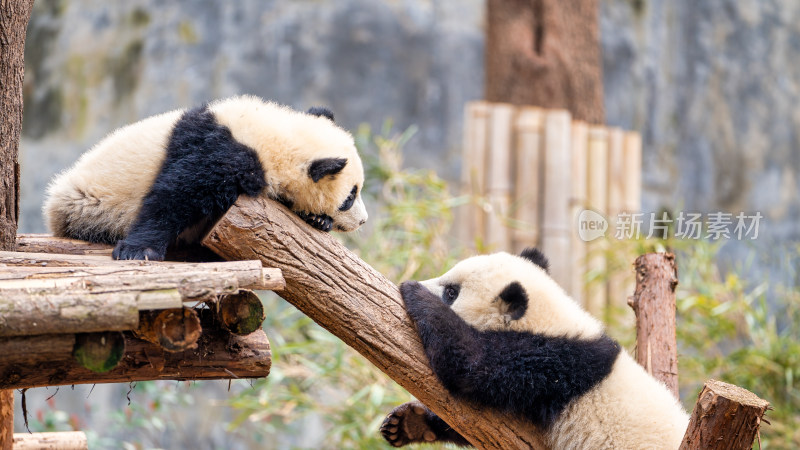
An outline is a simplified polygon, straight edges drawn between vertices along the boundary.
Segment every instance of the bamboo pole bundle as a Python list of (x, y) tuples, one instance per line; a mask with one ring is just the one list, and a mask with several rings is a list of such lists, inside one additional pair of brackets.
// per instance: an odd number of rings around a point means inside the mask
[(511, 250), (517, 253), (527, 247), (537, 247), (540, 243), (540, 214), (542, 189), (543, 143), (543, 122), (544, 112), (539, 108), (525, 107), (520, 109), (515, 121), (515, 169), (513, 200), (514, 219), (517, 223), (512, 234), (513, 247)]
[(462, 194), (470, 196), (470, 202), (460, 208), (460, 240), (467, 245), (474, 246), (476, 238), (484, 239), (485, 231), (484, 211), (482, 205), (485, 193), (486, 183), (486, 176), (485, 167), (488, 150), (489, 123), (490, 107), (488, 103), (478, 101), (468, 103), (465, 110), (461, 182), (462, 182)]
[(512, 183), (511, 165), (512, 123), (514, 116), (514, 107), (509, 104), (496, 104), (491, 107), (489, 139), (489, 149), (487, 163), (486, 198), (490, 208), (485, 218), (486, 227), (484, 239), (488, 247), (494, 250), (508, 250), (511, 246), (511, 235), (506, 219), (509, 215), (511, 201)]
[[(608, 133), (604, 127), (596, 126), (589, 126), (589, 132), (587, 165), (587, 199), (589, 208), (600, 214), (607, 214), (607, 202), (608, 170), (607, 166), (608, 154)], [(588, 272), (598, 275), (606, 272), (605, 250), (606, 246), (605, 238), (601, 237), (589, 242), (587, 246), (588, 259), (587, 264)], [(597, 317), (601, 317), (607, 302), (605, 283), (599, 285), (596, 282), (587, 287), (585, 305), (588, 311)]]
[(581, 211), (587, 207), (587, 163), (588, 125), (583, 121), (573, 121), (571, 130), (572, 162), (572, 174), (570, 209), (570, 216), (571, 224), (574, 228), (570, 234), (570, 262), (573, 272), (568, 290), (571, 296), (581, 304), (585, 304), (585, 277), (587, 261), (587, 243), (581, 239), (578, 230), (578, 217)]
[(571, 116), (567, 111), (555, 110), (546, 112), (544, 123), (544, 140), (545, 144), (544, 155), (544, 195), (542, 221), (542, 247), (545, 255), (552, 255), (551, 262), (551, 276), (562, 286), (570, 286), (572, 269), (570, 258), (570, 202), (571, 192), (569, 187), (571, 180)]

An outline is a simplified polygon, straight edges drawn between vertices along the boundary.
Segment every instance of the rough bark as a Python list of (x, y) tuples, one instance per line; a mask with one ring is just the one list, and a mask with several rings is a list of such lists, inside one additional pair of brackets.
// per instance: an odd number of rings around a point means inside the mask
[(13, 450), (88, 450), (88, 442), (85, 433), (80, 431), (70, 431), (68, 432), (53, 432), (31, 433), (16, 433), (13, 437)]
[(547, 108), (568, 109), (574, 118), (596, 124), (604, 124), (604, 116), (601, 51), (599, 41), (598, 0), (487, 0), (486, 65), (485, 97), (487, 101), (541, 106)]
[(17, 246), (16, 250), (20, 252), (39, 253), (74, 254), (75, 255), (98, 255), (111, 256), (113, 249), (113, 245), (98, 243), (92, 243), (75, 239), (54, 237), (49, 234), (17, 234)]
[[(25, 33), (33, 4), (33, 0), (0, 0), (0, 250), (14, 250), (19, 212), (19, 181), (18, 146), (22, 128)], [(13, 442), (13, 391), (0, 391), (0, 450), (10, 450)]]
[(253, 332), (261, 328), (265, 317), (263, 305), (260, 299), (254, 292), (247, 290), (242, 290), (235, 294), (221, 296), (214, 304), (214, 309), (218, 318), (224, 327), (233, 333), (241, 335), (245, 335)]
[[(111, 256), (114, 245), (91, 243), (74, 239), (53, 236), (49, 234), (17, 234), (17, 250), (23, 252), (51, 253), (81, 255), (100, 255)], [(175, 262), (211, 262), (222, 261), (217, 255), (198, 244), (175, 248), (171, 247), (167, 249), (165, 260)]]
[(762, 418), (769, 406), (769, 402), (761, 399), (751, 392), (743, 388), (716, 380), (708, 380), (699, 394), (685, 437), (679, 449), (684, 450), (696, 449), (711, 450), (742, 450), (751, 449), (758, 432)]
[(259, 261), (192, 263), (136, 261), (114, 261), (108, 256), (103, 256), (10, 252), (0, 251), (0, 267), (4, 267), (0, 275), (0, 289), (19, 288), (63, 287), (76, 280), (86, 280), (84, 284), (91, 285), (96, 292), (102, 291), (104, 284), (115, 285), (135, 281), (131, 286), (141, 287), (142, 290), (155, 289), (162, 285), (167, 285), (171, 288), (177, 287), (185, 299), (202, 299), (212, 295), (221, 295), (236, 292), (239, 288), (274, 290), (282, 289), (285, 283), (279, 270), (271, 268), (264, 268)]
[[(262, 330), (243, 336), (233, 335), (219, 326), (211, 314), (201, 315), (203, 330), (196, 349), (173, 353), (166, 352), (159, 346), (137, 338), (125, 331), (125, 352), (117, 366), (105, 373), (97, 373), (80, 366), (71, 355), (76, 335), (55, 335), (9, 338), (0, 338), (0, 354), (5, 355), (0, 362), (0, 389), (14, 389), (77, 384), (116, 383), (150, 380), (198, 380), (266, 377), (269, 373), (271, 358), (269, 343), (266, 336)], [(9, 357), (5, 354), (6, 349), (14, 353)]]
[(197, 348), (197, 342), (202, 332), (202, 328), (198, 314), (193, 308), (184, 308), (142, 312), (140, 319), (140, 326), (132, 333), (137, 337), (158, 345), (168, 352), (177, 352)]
[(637, 341), (636, 346), (636, 359), (649, 373), (662, 382), (679, 398), (678, 387), (677, 349), (676, 334), (676, 297), (675, 292), (678, 282), (678, 278), (674, 255), (670, 253), (652, 253), (639, 256), (634, 263), (636, 275), (636, 286), (634, 294), (628, 301), (636, 316)]
[(429, 367), (421, 342), (405, 311), (397, 286), (361, 260), (330, 235), (313, 229), (280, 204), (268, 200), (241, 197), (220, 221), (204, 240), (204, 244), (226, 259), (259, 259), (268, 266), (280, 268), (286, 279), (286, 288), (278, 294), (355, 349), (420, 400), (479, 448), (544, 448), (542, 434), (529, 423), (521, 419), (455, 400), (439, 382)]
[[(143, 294), (139, 292), (118, 292), (94, 294), (86, 291), (74, 292), (48, 292), (21, 290), (5, 290), (0, 287), (0, 337), (49, 334), (129, 330), (135, 329), (139, 322), (139, 312), (138, 301)], [(181, 296), (174, 289), (166, 292), (160, 291), (155, 293), (166, 303), (182, 305)], [(147, 299), (142, 303), (152, 303), (152, 299)]]

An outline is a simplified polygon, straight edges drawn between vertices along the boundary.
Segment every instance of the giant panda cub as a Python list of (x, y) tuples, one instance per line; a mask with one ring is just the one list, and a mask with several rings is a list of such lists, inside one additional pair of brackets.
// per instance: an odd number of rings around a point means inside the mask
[(112, 253), (115, 259), (140, 259), (163, 260), (168, 245), (176, 241), (195, 242), (222, 216), (241, 194), (252, 196), (262, 195), (280, 201), (311, 225), (321, 230), (354, 231), (368, 219), (361, 195), (364, 178), (363, 167), (351, 135), (335, 124), (333, 114), (325, 108), (313, 108), (304, 113), (251, 96), (241, 96), (213, 102), (194, 109), (174, 111), (151, 117), (119, 129), (101, 141), (83, 155), (74, 166), (57, 176), (49, 186), (43, 212), (54, 235), (117, 245)]
[[(606, 335), (600, 322), (586, 312), (563, 291), (547, 273), (548, 261), (537, 249), (527, 249), (519, 256), (503, 253), (473, 257), (460, 262), (441, 277), (422, 282), (406, 282), (401, 285), (401, 292), (409, 315), (415, 324), (434, 372), (443, 384), (453, 395), (476, 404), (509, 412), (525, 418), (543, 432), (549, 448), (557, 449), (677, 449), (688, 425), (688, 415), (664, 385), (650, 376), (613, 340)], [(397, 447), (416, 442), (449, 442), (467, 446), (469, 442), (421, 403), (413, 402), (394, 408), (380, 428), (386, 441)]]

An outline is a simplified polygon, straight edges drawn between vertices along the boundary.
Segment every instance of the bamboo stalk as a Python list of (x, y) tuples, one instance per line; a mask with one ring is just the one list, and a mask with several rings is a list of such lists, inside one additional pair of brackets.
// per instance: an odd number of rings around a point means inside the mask
[(460, 240), (470, 247), (474, 246), (476, 238), (483, 239), (485, 232), (484, 212), (481, 203), (485, 197), (486, 181), (485, 165), (487, 160), (489, 127), (489, 104), (479, 101), (468, 103), (465, 110), (464, 137), (462, 160), (462, 194), (469, 196), (471, 201), (460, 208)]
[(525, 107), (520, 109), (515, 122), (516, 137), (515, 144), (515, 170), (513, 198), (513, 204), (514, 218), (517, 224), (513, 231), (513, 246), (512, 251), (516, 253), (527, 247), (535, 247), (539, 245), (541, 200), (543, 178), (542, 174), (543, 158), (542, 152), (543, 142), (542, 138), (543, 130), (543, 111), (537, 108)]
[(560, 285), (566, 287), (571, 286), (571, 275), (573, 269), (569, 258), (570, 252), (570, 202), (571, 192), (569, 187), (571, 178), (571, 115), (566, 111), (553, 110), (547, 112), (545, 116), (544, 181), (544, 199), (542, 219), (542, 245), (544, 253), (553, 256), (550, 269), (552, 278)]
[(571, 132), (572, 162), (571, 187), (570, 218), (573, 229), (570, 234), (570, 260), (573, 273), (568, 291), (573, 298), (581, 304), (585, 304), (585, 285), (587, 266), (587, 244), (580, 238), (579, 231), (578, 216), (587, 206), (587, 166), (588, 126), (585, 122), (573, 121)]
[[(607, 167), (608, 149), (607, 132), (605, 128), (597, 126), (589, 126), (588, 154), (587, 197), (589, 208), (602, 215), (607, 214), (607, 181), (608, 171)], [(587, 266), (590, 273), (605, 275), (606, 271), (606, 264), (605, 251), (608, 244), (603, 236), (588, 243), (587, 248), (588, 257)], [(587, 287), (585, 307), (595, 317), (602, 317), (607, 303), (607, 295), (605, 283), (594, 282)]]
[(483, 238), (488, 247), (497, 250), (510, 250), (511, 244), (511, 234), (506, 222), (509, 212), (511, 200), (512, 181), (511, 160), (512, 126), (514, 115), (514, 106), (507, 104), (495, 104), (491, 106), (490, 127), (490, 144), (487, 164), (486, 195), (490, 210), (485, 218), (486, 224), (486, 233)]
[[(618, 215), (624, 210), (625, 202), (625, 183), (626, 176), (624, 164), (625, 157), (624, 150), (624, 131), (618, 128), (610, 128), (608, 135), (608, 168), (607, 215), (609, 226), (608, 237), (614, 236), (617, 225)], [(621, 315), (619, 318), (620, 322), (632, 324), (633, 320), (630, 309), (626, 308), (627, 298), (630, 292), (626, 292), (626, 286), (630, 286), (630, 280), (633, 274), (631, 270), (624, 270), (629, 267), (630, 255), (614, 251), (614, 259), (613, 264), (607, 262), (609, 274), (607, 286), (608, 306), (614, 308), (614, 312)]]

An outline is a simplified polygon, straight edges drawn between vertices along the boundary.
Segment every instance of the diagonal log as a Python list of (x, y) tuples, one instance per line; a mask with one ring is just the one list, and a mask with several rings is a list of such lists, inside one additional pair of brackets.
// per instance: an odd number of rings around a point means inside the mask
[(281, 269), (287, 285), (279, 294), (315, 321), (347, 343), (430, 408), (479, 448), (545, 448), (543, 435), (526, 421), (500, 412), (487, 410), (453, 398), (439, 382), (429, 367), (421, 342), (405, 311), (397, 286), (361, 260), (330, 235), (313, 229), (280, 204), (261, 198), (249, 198), (242, 196), (202, 242), (226, 260), (260, 259), (264, 265)]

